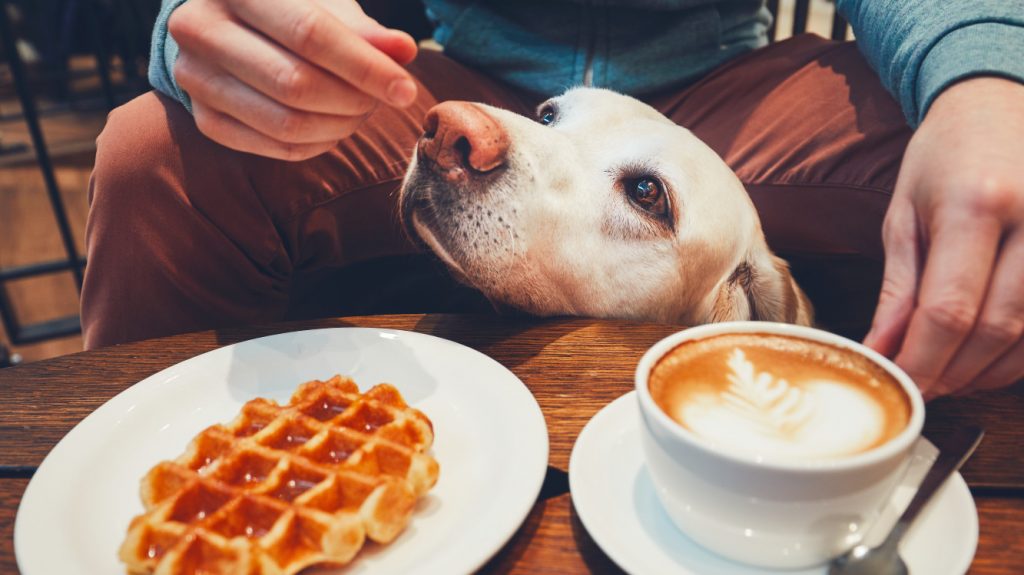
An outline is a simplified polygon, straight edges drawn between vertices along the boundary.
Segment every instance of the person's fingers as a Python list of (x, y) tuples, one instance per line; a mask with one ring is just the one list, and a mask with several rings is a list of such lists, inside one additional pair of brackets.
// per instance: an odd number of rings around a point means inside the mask
[[(1018, 345), (1024, 333), (1024, 234), (1024, 230), (1019, 230), (1004, 240), (991, 280), (986, 298), (972, 332), (936, 385), (936, 393), (943, 394), (980, 387), (981, 382), (976, 382), (981, 373), (991, 366), (1013, 346)], [(1003, 386), (1012, 382), (1008, 379), (1001, 382)], [(986, 381), (984, 385), (993, 386), (993, 381)]]
[(993, 217), (980, 217), (965, 210), (950, 209), (934, 214), (929, 231), (930, 240), (916, 306), (900, 351), (895, 358), (896, 363), (905, 370), (923, 391), (930, 391), (972, 328), (987, 290), (1001, 234), (1001, 224)]
[(1024, 382), (1024, 339), (1015, 346), (1009, 350), (998, 360), (977, 378), (970, 391), (980, 391), (997, 389)]
[(208, 107), (197, 102), (193, 108), (193, 115), (197, 125), (201, 131), (213, 140), (224, 146), (240, 151), (288, 161), (299, 161), (317, 156), (333, 148), (338, 143), (335, 141), (304, 144), (292, 144), (281, 142), (260, 133), (226, 114)]
[(308, 112), (288, 107), (273, 100), (243, 83), (226, 72), (197, 59), (180, 58), (180, 61), (193, 62), (177, 70), (179, 83), (190, 95), (193, 101), (233, 117), (242, 123), (277, 141), (294, 144), (319, 143), (339, 140), (348, 136), (362, 123), (364, 115), (346, 116)]
[(978, 376), (972, 384), (971, 391), (975, 391), (995, 389), (1011, 385), (1024, 380), (1024, 338), (1008, 350), (993, 364)]
[(216, 65), (269, 97), (290, 107), (306, 111), (342, 115), (357, 115), (369, 112), (377, 104), (375, 99), (314, 65), (303, 61), (291, 53), (263, 37), (230, 20), (225, 20), (215, 26), (199, 29), (181, 23), (179, 33), (183, 37), (180, 55), (174, 66), (175, 77), (185, 90), (189, 91), (185, 84), (196, 84), (193, 80), (210, 67), (208, 54), (217, 54)]
[(406, 65), (410, 63), (416, 58), (418, 51), (418, 46), (414, 39), (410, 35), (405, 32), (397, 30), (387, 30), (384, 32), (369, 34), (365, 37), (369, 43), (385, 53), (399, 64)]
[(372, 45), (322, 7), (313, 3), (285, 3), (260, 0), (236, 0), (231, 7), (237, 16), (298, 56), (331, 72), (367, 94), (396, 106), (410, 105), (416, 96), (416, 86), (409, 73), (390, 57)]
[(913, 207), (898, 195), (893, 200), (883, 226), (883, 237), (885, 249), (885, 262), (882, 286), (871, 328), (863, 343), (891, 359), (898, 351), (914, 308), (920, 273), (920, 241)]
[(417, 55), (417, 46), (415, 40), (408, 34), (400, 30), (387, 28), (372, 18), (365, 14), (356, 2), (339, 2), (335, 0), (317, 0), (318, 4), (372, 45), (385, 53), (398, 63), (404, 65), (410, 63)]

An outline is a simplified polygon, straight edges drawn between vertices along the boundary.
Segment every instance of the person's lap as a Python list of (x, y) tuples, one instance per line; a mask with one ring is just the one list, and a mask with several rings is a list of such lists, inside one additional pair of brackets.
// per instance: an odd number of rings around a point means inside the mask
[[(364, 289), (387, 294), (386, 282), (408, 283), (411, 275), (442, 276), (432, 285), (451, 286), (438, 265), (413, 265), (407, 256), (417, 252), (398, 226), (395, 196), (426, 111), (437, 102), (452, 99), (482, 101), (529, 115), (541, 97), (514, 90), (437, 54), (424, 51), (411, 68), (423, 84), (417, 103), (405, 110), (378, 108), (358, 131), (329, 154), (294, 164), (231, 151), (204, 138), (180, 105), (150, 92), (114, 112), (99, 140), (87, 237), (89, 263), (82, 298), (82, 316), (87, 348), (199, 329), (353, 310), (340, 299), (353, 297), (350, 282), (368, 278)], [(827, 325), (850, 333), (866, 327), (881, 276), (881, 223), (909, 132), (897, 107), (851, 44), (839, 45), (809, 36), (774, 45), (734, 61), (686, 90), (657, 95), (646, 100), (708, 142), (742, 178), (761, 214), (770, 245), (791, 263)], [(335, 271), (346, 267), (370, 272), (344, 276), (340, 289)], [(373, 298), (363, 299), (358, 311), (395, 311), (373, 308)], [(419, 293), (429, 279), (404, 293)], [(378, 260), (395, 264), (373, 267)]]
[(825, 327), (858, 338), (866, 333), (881, 285), (883, 254), (881, 226), (911, 132), (896, 101), (889, 95), (852, 42), (836, 43), (809, 34), (770, 46), (729, 63), (681, 93), (659, 95), (649, 99), (655, 107), (696, 134), (724, 158), (747, 188), (759, 213), (769, 245), (792, 265), (794, 276), (815, 304), (817, 319)]

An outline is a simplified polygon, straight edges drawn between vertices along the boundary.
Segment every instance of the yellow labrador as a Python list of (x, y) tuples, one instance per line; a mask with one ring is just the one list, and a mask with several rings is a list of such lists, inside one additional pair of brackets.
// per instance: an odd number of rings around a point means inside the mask
[(740, 181), (725, 163), (694, 135), (638, 100), (606, 90), (577, 87), (540, 105), (536, 120), (481, 104), (446, 102), (431, 109), (401, 190), (400, 204), (404, 226), (434, 251), (461, 281), (479, 289), (493, 302), (540, 315), (576, 315), (692, 324), (739, 319), (769, 320), (809, 325), (812, 320), (812, 306), (790, 275), (787, 264), (768, 249), (756, 212)]

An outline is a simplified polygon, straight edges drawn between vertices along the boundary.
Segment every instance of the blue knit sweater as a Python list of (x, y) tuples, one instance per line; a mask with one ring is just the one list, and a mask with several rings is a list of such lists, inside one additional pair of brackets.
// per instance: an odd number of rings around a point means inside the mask
[[(434, 35), (449, 56), (520, 87), (543, 94), (555, 94), (573, 85), (594, 85), (636, 95), (687, 85), (733, 57), (765, 45), (771, 17), (761, 0), (424, 0), (428, 15), (435, 25)], [(837, 0), (839, 11), (850, 21), (860, 48), (885, 85), (899, 101), (910, 124), (917, 125), (936, 96), (950, 84), (972, 76), (997, 75), (1024, 83), (1024, 0)], [(179, 50), (165, 25), (172, 10), (187, 0), (166, 0), (155, 28), (149, 76), (153, 87), (190, 107), (188, 96), (177, 84), (171, 71)]]

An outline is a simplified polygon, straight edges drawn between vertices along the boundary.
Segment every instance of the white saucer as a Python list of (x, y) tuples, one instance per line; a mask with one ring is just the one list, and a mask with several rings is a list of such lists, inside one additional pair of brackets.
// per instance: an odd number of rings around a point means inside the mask
[[(673, 524), (658, 502), (644, 462), (640, 442), (639, 409), (634, 392), (630, 392), (605, 407), (588, 422), (575, 443), (569, 465), (570, 492), (578, 516), (595, 541), (611, 559), (627, 572), (637, 574), (747, 575), (774, 573), (817, 575), (825, 573), (825, 567), (793, 571), (765, 571), (729, 561), (702, 548), (682, 534)], [(968, 488), (960, 475), (956, 473), (940, 490), (912, 527), (901, 544), (901, 554), (912, 573), (961, 575), (966, 572), (974, 555), (978, 539), (977, 512)], [(908, 503), (937, 451), (929, 441), (918, 442), (910, 467), (875, 529), (868, 537), (868, 542), (880, 538)]]

